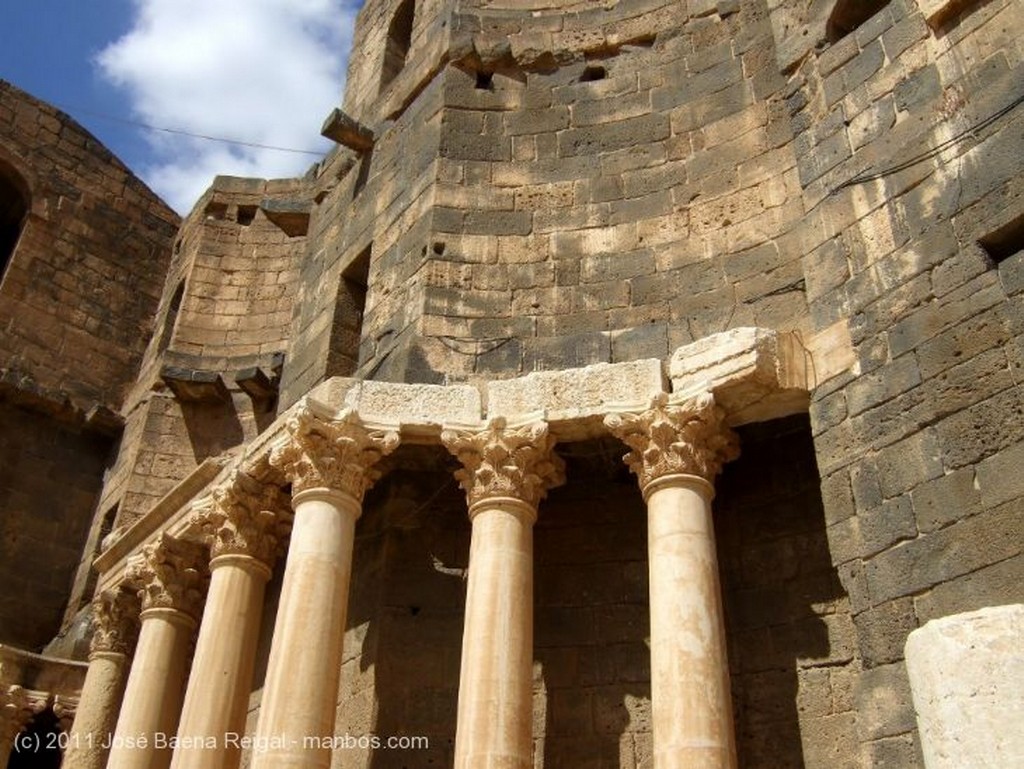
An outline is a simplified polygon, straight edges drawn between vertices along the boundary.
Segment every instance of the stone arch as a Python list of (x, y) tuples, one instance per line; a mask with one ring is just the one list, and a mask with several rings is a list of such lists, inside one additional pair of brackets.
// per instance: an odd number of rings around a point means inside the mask
[(13, 255), (24, 226), (27, 215), (31, 209), (31, 196), (28, 184), (18, 171), (0, 159), (0, 277), (4, 273)]
[(384, 91), (387, 87), (398, 75), (404, 67), (411, 43), (415, 12), (415, 0), (402, 0), (395, 11), (388, 28), (387, 33), (380, 82), (380, 91)]

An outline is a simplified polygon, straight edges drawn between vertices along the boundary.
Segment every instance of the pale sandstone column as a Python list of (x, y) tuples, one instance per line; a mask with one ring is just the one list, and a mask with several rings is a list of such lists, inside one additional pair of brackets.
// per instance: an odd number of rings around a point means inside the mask
[(330, 421), (317, 418), (307, 408), (298, 409), (287, 424), (291, 440), (272, 449), (270, 462), (292, 480), (294, 520), (255, 739), (266, 748), (253, 754), (252, 769), (327, 769), (331, 760), (330, 739), (333, 735), (356, 521), (360, 515), (363, 495), (381, 473), (373, 465), (398, 445), (398, 433), (368, 431), (352, 411)]
[(459, 689), (454, 769), (526, 769), (532, 766), (533, 565), (533, 529), (539, 502), (549, 488), (564, 482), (564, 465), (552, 451), (554, 443), (546, 424), (539, 422), (516, 428), (507, 427), (503, 420), (495, 420), (483, 431), (475, 433), (444, 431), (442, 441), (464, 466), (455, 474), (467, 495), (472, 531)]
[(115, 728), (119, 706), (124, 688), (127, 657), (135, 640), (140, 612), (138, 598), (130, 591), (116, 588), (102, 592), (92, 603), (92, 625), (93, 633), (90, 644), (89, 665), (72, 725), (68, 734), (67, 747), (62, 765), (63, 769), (103, 769), (106, 765), (108, 754), (107, 746)]
[(170, 741), (175, 735), (181, 711), (190, 647), (202, 599), (203, 575), (199, 567), (206, 559), (198, 546), (163, 535), (160, 540), (144, 547), (142, 552), (130, 559), (124, 584), (137, 587), (142, 604), (140, 633), (113, 739), (107, 769), (165, 769), (171, 762)]
[(675, 406), (663, 399), (641, 414), (607, 416), (607, 427), (633, 450), (624, 458), (638, 478), (648, 507), (651, 640), (652, 725), (655, 769), (734, 769), (736, 759), (725, 632), (711, 506), (714, 489), (711, 482), (723, 463), (738, 456), (736, 439), (722, 423), (722, 414), (708, 394)]
[(239, 739), (244, 733), (266, 584), (270, 577), (279, 544), (291, 520), (279, 488), (262, 484), (237, 470), (223, 488), (218, 488), (193, 511), (193, 525), (202, 531), (211, 546), (210, 582), (178, 731), (178, 746), (173, 755), (172, 769), (234, 769), (242, 759)]
[(909, 634), (905, 648), (905, 656), (925, 766), (929, 769), (999, 769), (1024, 766), (1024, 604), (991, 607), (932, 620)]

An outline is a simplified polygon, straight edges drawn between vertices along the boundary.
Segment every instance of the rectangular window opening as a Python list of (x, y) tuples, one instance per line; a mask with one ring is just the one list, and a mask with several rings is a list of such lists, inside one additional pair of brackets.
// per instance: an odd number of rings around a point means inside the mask
[(979, 244), (984, 250), (993, 266), (997, 266), (1002, 262), (1024, 250), (1024, 215), (1023, 213), (1001, 227), (979, 239)]

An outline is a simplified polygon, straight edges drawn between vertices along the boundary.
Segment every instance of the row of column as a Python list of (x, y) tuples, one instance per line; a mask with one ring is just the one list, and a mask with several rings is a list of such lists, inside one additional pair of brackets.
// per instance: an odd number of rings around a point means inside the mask
[[(90, 665), (64, 766), (77, 769), (222, 769), (239, 766), (241, 750), (223, 735), (244, 732), (265, 588), (282, 543), (288, 542), (283, 582), (252, 754), (252, 769), (325, 769), (329, 766), (356, 525), (365, 492), (380, 475), (378, 461), (398, 446), (398, 433), (365, 429), (353, 413), (328, 421), (300, 408), (286, 424), (290, 439), (273, 448), (263, 471), (291, 483), (291, 506), (278, 487), (240, 472), (194, 510), (191, 538), (209, 545), (208, 575), (199, 545), (165, 536), (131, 560), (122, 587), (99, 596)], [(649, 515), (653, 743), (656, 769), (735, 767), (728, 670), (711, 512), (712, 482), (722, 464), (737, 455), (736, 443), (709, 395), (678, 406), (661, 401), (642, 413), (609, 416), (605, 424), (632, 449), (625, 459), (639, 480)], [(564, 482), (564, 470), (545, 422), (514, 425), (495, 419), (482, 431), (445, 430), (441, 440), (463, 465), (455, 474), (467, 495), (472, 530), (455, 747), (455, 769), (525, 769), (532, 766), (533, 526), (545, 492)], [(127, 659), (133, 615), (142, 619), (116, 725), (111, 724)], [(151, 737), (157, 734), (177, 736), (175, 751)], [(191, 668), (188, 662), (197, 622), (198, 631)]]

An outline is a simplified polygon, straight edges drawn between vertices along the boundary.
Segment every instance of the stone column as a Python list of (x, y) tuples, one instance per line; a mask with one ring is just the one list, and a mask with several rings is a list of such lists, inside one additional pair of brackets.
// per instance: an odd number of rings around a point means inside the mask
[(126, 660), (136, 637), (140, 611), (138, 599), (133, 592), (116, 588), (102, 592), (92, 603), (92, 636), (90, 644), (89, 665), (72, 725), (68, 734), (67, 747), (62, 765), (63, 769), (102, 769), (106, 766), (108, 753), (107, 747), (114, 730), (125, 681)]
[(552, 451), (554, 441), (543, 422), (512, 428), (502, 420), (493, 420), (486, 430), (475, 433), (444, 431), (442, 441), (464, 466), (455, 474), (467, 495), (472, 532), (459, 690), (454, 769), (526, 769), (532, 766), (533, 565), (533, 530), (538, 504), (549, 488), (564, 482), (564, 464)]
[(723, 414), (708, 394), (672, 406), (663, 398), (644, 413), (611, 415), (605, 419), (610, 430), (633, 450), (624, 459), (638, 477), (648, 510), (651, 639), (652, 725), (655, 769), (735, 769), (736, 759), (726, 642), (711, 506), (714, 489), (712, 482), (724, 462), (739, 456), (735, 437), (722, 423)]
[(13, 751), (36, 752), (38, 745), (18, 745), (19, 736), (24, 731), (35, 717), (47, 707), (48, 699), (45, 693), (29, 690), (19, 685), (9, 685), (0, 686), (0, 767), (6, 767)]
[(177, 540), (165, 534), (130, 560), (125, 579), (125, 585), (137, 587), (142, 606), (140, 633), (112, 743), (107, 769), (167, 769), (171, 760), (170, 741), (175, 735), (181, 711), (190, 647), (202, 599), (203, 575), (198, 566), (206, 560), (199, 546)]
[(355, 532), (364, 493), (380, 475), (374, 464), (398, 445), (398, 432), (371, 431), (362, 426), (354, 412), (346, 412), (336, 419), (327, 420), (316, 417), (307, 405), (297, 409), (287, 424), (290, 439), (272, 449), (270, 462), (292, 481), (292, 502), (295, 513), (256, 735), (262, 749), (253, 756), (252, 769), (327, 769), (331, 760), (330, 740), (334, 727)]
[(210, 583), (178, 730), (178, 746), (173, 755), (172, 769), (235, 769), (242, 759), (238, 738), (244, 735), (266, 584), (270, 577), (279, 544), (286, 534), (291, 517), (279, 488), (261, 483), (237, 470), (225, 486), (217, 489), (193, 511), (193, 526), (201, 531), (211, 547)]
[(917, 720), (924, 763), (927, 769), (961, 769), (965, 767), (1024, 767), (1024, 604), (990, 607), (932, 620), (909, 634), (905, 648), (905, 658)]

